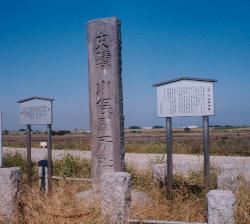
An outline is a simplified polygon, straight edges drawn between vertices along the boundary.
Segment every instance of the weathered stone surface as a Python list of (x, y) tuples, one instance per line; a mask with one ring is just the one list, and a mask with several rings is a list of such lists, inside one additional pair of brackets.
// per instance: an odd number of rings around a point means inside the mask
[(241, 168), (237, 168), (233, 165), (235, 164), (228, 163), (230, 164), (223, 164), (220, 168), (220, 174), (217, 179), (217, 187), (218, 189), (229, 190), (235, 191), (241, 184), (250, 184), (250, 174), (249, 170), (246, 166)]
[(234, 173), (229, 172), (225, 172), (221, 174), (217, 177), (217, 188), (223, 190), (229, 190), (233, 191), (237, 190), (237, 189), (244, 180), (243, 181), (243, 177)]
[[(201, 168), (198, 162), (191, 161), (184, 161), (186, 162), (180, 161), (175, 161), (173, 165), (173, 173), (175, 174), (188, 175), (193, 172), (199, 172), (203, 169)], [(153, 167), (153, 173), (154, 181), (159, 183), (162, 185), (166, 185), (167, 181), (167, 164), (155, 164)]]
[(2, 221), (5, 223), (16, 223), (18, 218), (18, 203), (20, 196), (20, 190), (21, 172), (20, 168), (16, 167), (11, 167), (13, 168), (0, 168), (0, 221)]
[(153, 175), (154, 181), (163, 185), (166, 185), (167, 181), (167, 164), (155, 164), (153, 167)]
[(208, 204), (208, 224), (233, 224), (235, 223), (234, 218), (235, 208), (235, 204), (236, 200), (234, 195), (232, 191), (226, 190), (212, 190), (207, 193)]
[(144, 207), (147, 206), (147, 207), (151, 206), (153, 202), (151, 198), (145, 193), (141, 191), (133, 190), (131, 192), (131, 207), (138, 206)]
[(89, 21), (88, 24), (88, 46), (89, 68), (89, 92), (90, 112), (91, 134), (92, 169), (92, 177), (93, 187), (98, 189), (100, 186), (100, 178), (103, 173), (113, 171), (117, 172), (124, 171), (125, 167), (124, 158), (124, 128), (123, 105), (121, 69), (121, 43), (120, 22), (117, 18), (113, 17), (111, 18), (107, 18)]
[(111, 173), (106, 173), (102, 175), (101, 180), (101, 203), (102, 213), (106, 219), (107, 223), (126, 223), (131, 205), (131, 175), (127, 173), (123, 172), (109, 172)]
[(203, 164), (198, 161), (190, 161), (188, 160), (184, 162), (185, 161), (179, 161), (174, 158), (173, 171), (177, 174), (188, 175), (193, 172), (201, 172), (199, 171), (203, 170)]

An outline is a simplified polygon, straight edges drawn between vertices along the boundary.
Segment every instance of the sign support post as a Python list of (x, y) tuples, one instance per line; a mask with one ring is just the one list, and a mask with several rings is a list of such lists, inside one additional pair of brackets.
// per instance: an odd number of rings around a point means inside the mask
[(31, 188), (32, 182), (32, 171), (31, 156), (31, 126), (29, 123), (27, 126), (27, 167), (28, 173), (27, 171), (28, 180), (28, 184)]
[(47, 145), (48, 155), (48, 176), (47, 174), (48, 178), (48, 193), (50, 194), (52, 191), (52, 143), (51, 130), (52, 128), (51, 124), (49, 124), (47, 125), (48, 131), (48, 141)]
[(166, 117), (166, 125), (167, 149), (167, 189), (171, 196), (171, 193), (170, 193), (173, 186), (173, 159), (172, 142), (172, 118), (170, 117)]
[(209, 116), (203, 116), (203, 143), (204, 161), (204, 184), (205, 188), (209, 189), (210, 187), (210, 162), (209, 145)]
[(2, 112), (0, 112), (0, 169), (3, 165), (3, 156), (2, 141)]

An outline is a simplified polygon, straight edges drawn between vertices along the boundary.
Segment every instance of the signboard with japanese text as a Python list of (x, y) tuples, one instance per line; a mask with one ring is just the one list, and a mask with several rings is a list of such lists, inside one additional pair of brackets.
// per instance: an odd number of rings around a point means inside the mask
[(213, 82), (209, 82), (192, 80), (180, 80), (178, 81), (172, 82), (164, 84), (157, 86), (157, 105), (158, 117), (166, 117), (189, 116), (207, 116), (214, 115), (214, 105), (213, 86)]
[(20, 123), (23, 124), (37, 125), (48, 124), (52, 124), (52, 103), (50, 100), (38, 99), (31, 99), (20, 103)]

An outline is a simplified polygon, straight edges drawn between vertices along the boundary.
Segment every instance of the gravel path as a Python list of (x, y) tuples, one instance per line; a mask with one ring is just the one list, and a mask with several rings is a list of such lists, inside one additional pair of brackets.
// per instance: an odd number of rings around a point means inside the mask
[[(174, 170), (177, 172), (186, 173), (192, 171), (198, 171), (202, 169), (203, 165), (203, 156), (196, 155), (178, 154), (174, 154), (173, 156)], [(150, 169), (153, 164), (158, 163), (163, 163), (166, 159), (165, 155), (161, 154), (146, 154), (130, 153), (126, 153), (125, 158), (126, 163), (141, 170)], [(222, 169), (229, 164), (235, 169), (242, 170), (245, 172), (250, 172), (250, 157), (243, 157), (221, 156), (211, 156), (211, 166), (216, 167)], [(52, 153), (53, 160), (58, 160), (62, 159), (66, 155), (71, 155), (76, 157), (90, 159), (91, 157), (91, 151), (71, 150), (53, 150)], [(46, 158), (47, 149), (37, 148), (32, 148), (32, 160), (37, 161)], [(17, 152), (26, 157), (26, 148), (14, 148), (4, 147), (4, 153), (10, 152), (13, 153)]]

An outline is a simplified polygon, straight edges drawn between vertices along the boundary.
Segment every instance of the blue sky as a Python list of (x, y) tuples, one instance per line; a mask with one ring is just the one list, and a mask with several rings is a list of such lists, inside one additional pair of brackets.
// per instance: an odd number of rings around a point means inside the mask
[[(89, 128), (88, 101), (87, 46), (86, 26), (87, 20), (106, 17), (117, 16), (122, 22), (122, 56), (124, 95), (124, 110), (126, 125), (152, 126), (158, 124), (164, 124), (164, 119), (156, 117), (156, 90), (152, 87), (153, 83), (167, 80), (182, 76), (200, 77), (217, 79), (215, 86), (216, 117), (211, 117), (211, 124), (230, 124), (237, 125), (250, 124), (250, 2), (248, 1), (212, 0), (154, 1), (106, 1), (41, 0), (0, 0), (0, 109), (4, 114), (4, 128), (12, 130), (20, 128), (19, 117), (18, 99), (35, 95), (55, 98), (54, 107), (54, 129)], [(186, 124), (200, 124), (201, 118), (174, 118), (174, 126), (182, 126)]]

